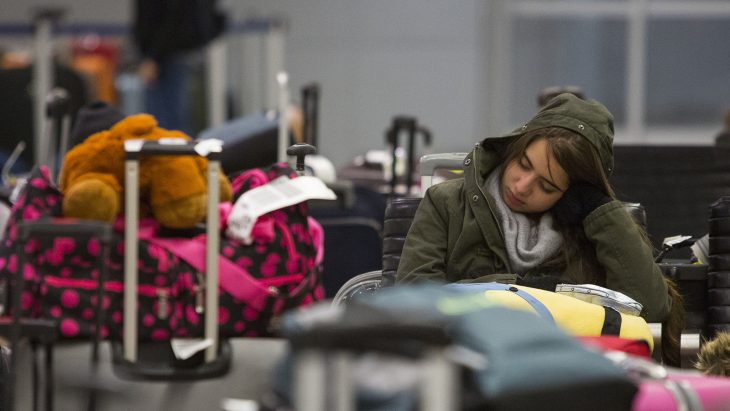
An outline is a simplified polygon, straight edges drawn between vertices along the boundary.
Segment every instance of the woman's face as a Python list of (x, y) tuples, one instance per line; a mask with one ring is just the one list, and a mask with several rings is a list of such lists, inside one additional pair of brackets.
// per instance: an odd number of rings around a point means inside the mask
[(512, 211), (522, 213), (542, 213), (553, 207), (567, 189), (569, 185), (569, 179), (567, 173), (556, 160), (549, 149), (547, 139), (541, 138), (532, 142), (521, 155), (507, 164), (504, 170), (501, 182), (501, 189), (502, 199)]

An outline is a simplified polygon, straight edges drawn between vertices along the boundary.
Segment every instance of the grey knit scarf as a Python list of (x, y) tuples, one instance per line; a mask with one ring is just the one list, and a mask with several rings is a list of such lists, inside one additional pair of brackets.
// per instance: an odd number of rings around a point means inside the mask
[(530, 269), (538, 266), (554, 254), (561, 246), (563, 242), (562, 235), (552, 228), (553, 222), (552, 215), (546, 212), (541, 215), (538, 221), (523, 214), (514, 212), (505, 204), (502, 198), (500, 184), (502, 173), (501, 165), (491, 173), (486, 182), (486, 189), (494, 199), (497, 207), (496, 213), (504, 234), (506, 248), (512, 271), (518, 274), (523, 274)]

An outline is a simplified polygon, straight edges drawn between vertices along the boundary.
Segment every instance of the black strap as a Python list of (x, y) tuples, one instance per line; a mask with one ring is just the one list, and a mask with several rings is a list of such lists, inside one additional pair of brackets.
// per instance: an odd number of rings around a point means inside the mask
[(620, 333), (622, 322), (622, 318), (620, 313), (614, 309), (609, 307), (604, 306), (605, 316), (603, 326), (601, 331), (601, 335), (614, 335), (618, 336)]

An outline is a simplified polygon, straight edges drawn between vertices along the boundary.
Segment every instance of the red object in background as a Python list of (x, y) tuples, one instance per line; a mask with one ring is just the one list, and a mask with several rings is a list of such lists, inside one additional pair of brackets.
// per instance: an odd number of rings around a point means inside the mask
[(95, 95), (92, 99), (105, 101), (112, 104), (117, 102), (117, 94), (114, 82), (119, 61), (119, 43), (115, 40), (107, 39), (95, 34), (88, 34), (73, 40), (71, 47), (72, 66), (76, 70), (88, 76)]
[(578, 339), (585, 344), (599, 349), (602, 351), (621, 351), (630, 354), (647, 358), (650, 358), (651, 354), (648, 344), (644, 340), (623, 338), (617, 336), (605, 335), (603, 336), (577, 336)]
[(104, 38), (96, 34), (88, 34), (74, 39), (71, 46), (71, 54), (74, 58), (78, 56), (92, 54), (104, 57), (113, 67), (117, 67), (119, 60), (119, 46), (118, 41)]

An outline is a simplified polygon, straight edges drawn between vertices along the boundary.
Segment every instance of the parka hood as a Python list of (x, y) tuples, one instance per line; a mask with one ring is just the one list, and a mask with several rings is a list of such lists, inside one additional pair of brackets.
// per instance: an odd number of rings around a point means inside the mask
[(575, 132), (586, 138), (596, 148), (602, 163), (606, 176), (610, 176), (613, 169), (613, 139), (614, 133), (613, 116), (604, 105), (594, 100), (583, 100), (570, 93), (564, 93), (555, 97), (539, 110), (537, 114), (525, 124), (508, 134), (500, 137), (485, 138), (482, 143), (486, 147), (492, 145), (505, 145), (524, 134), (531, 131), (549, 127), (561, 127)]

